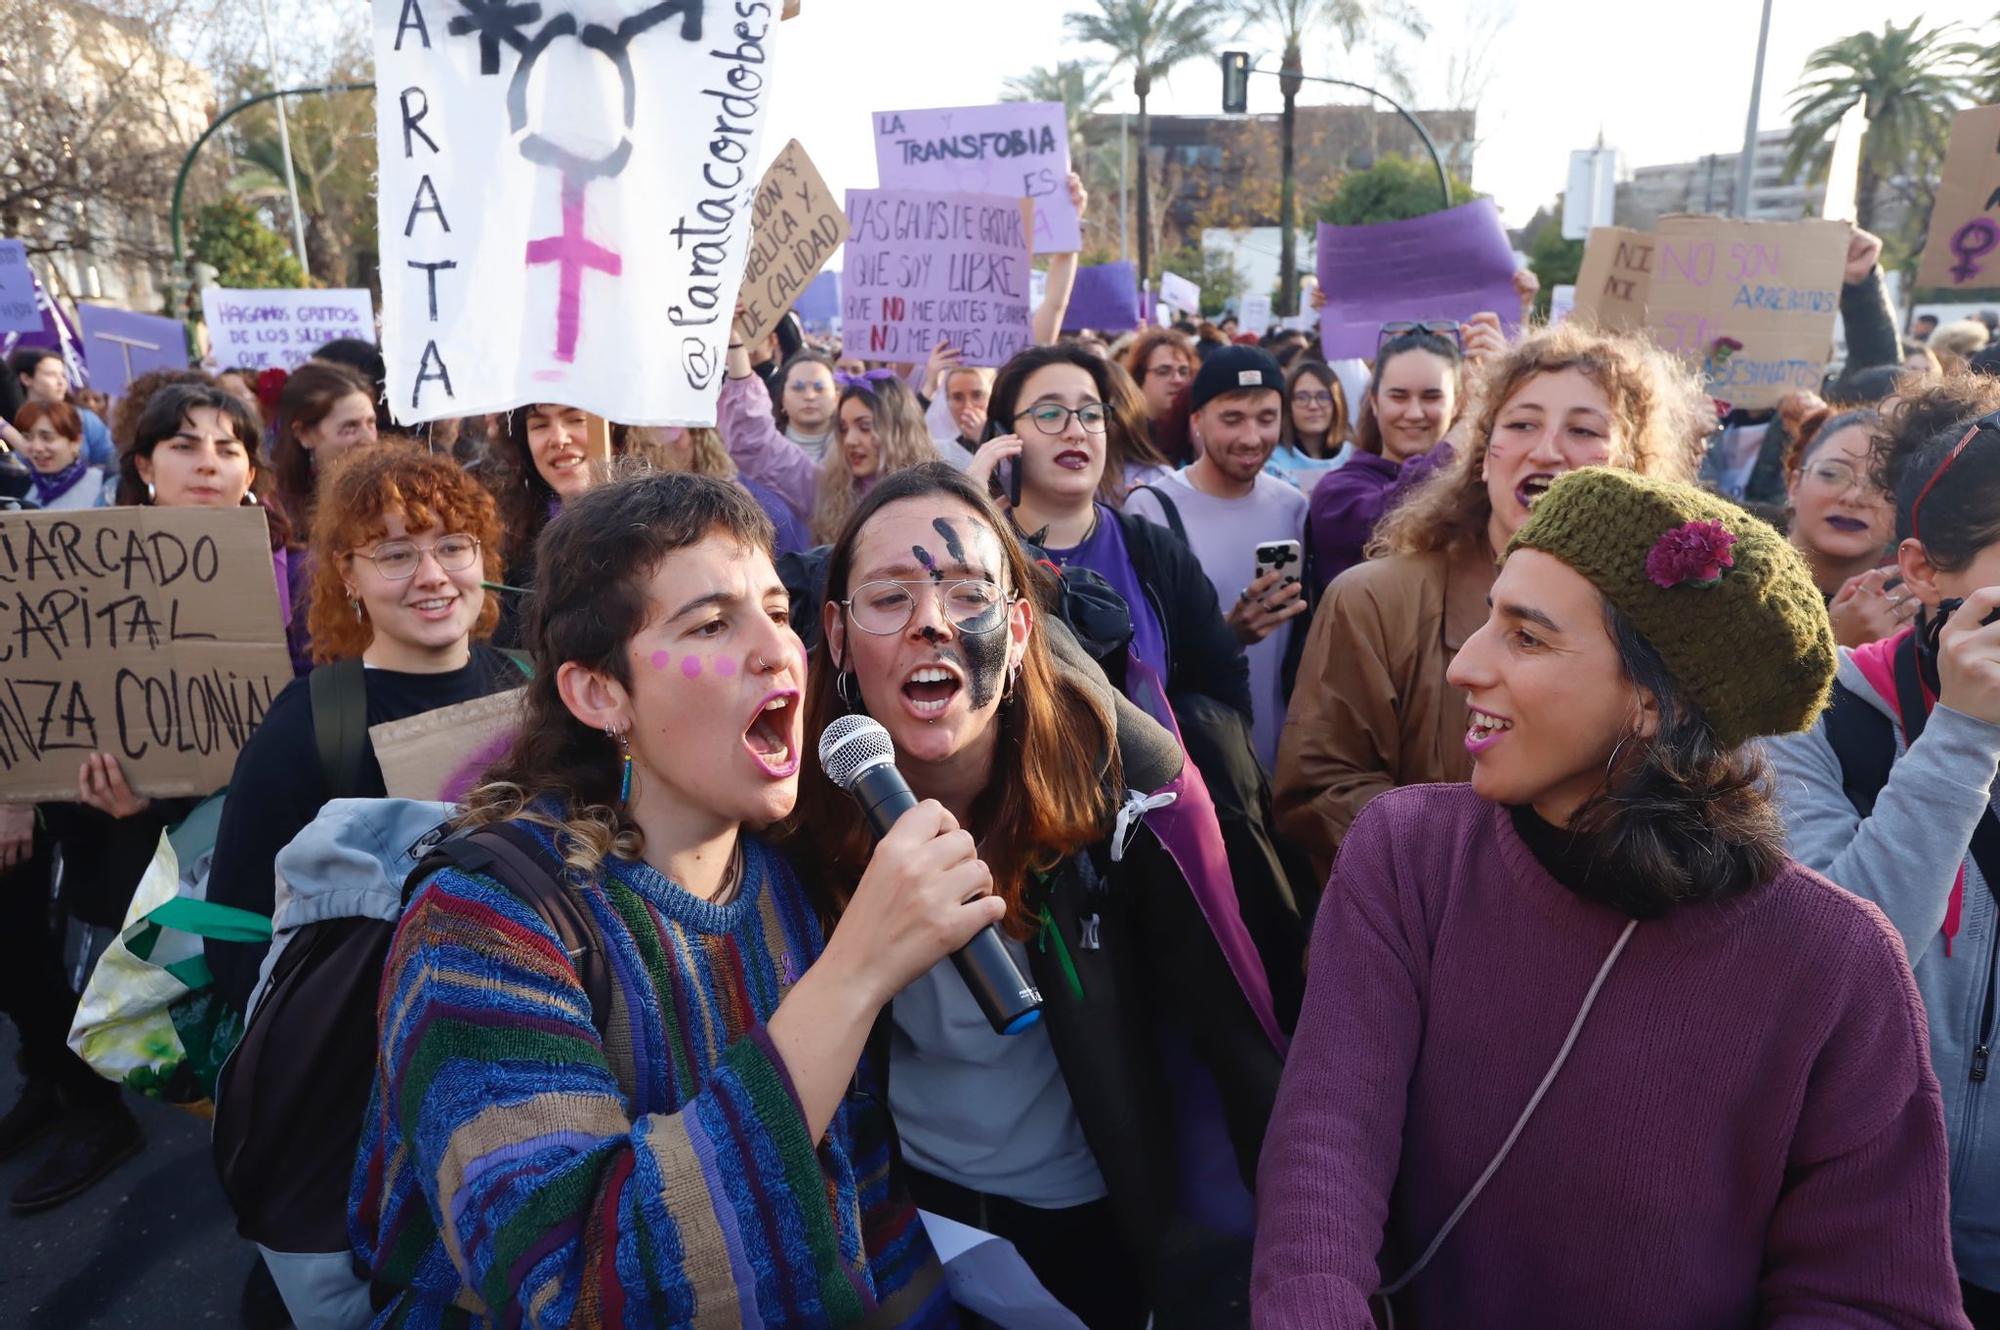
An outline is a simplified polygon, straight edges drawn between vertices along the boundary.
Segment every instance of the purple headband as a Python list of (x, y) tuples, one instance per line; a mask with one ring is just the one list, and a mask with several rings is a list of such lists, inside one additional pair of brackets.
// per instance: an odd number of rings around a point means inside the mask
[(850, 388), (857, 387), (872, 394), (875, 385), (886, 382), (894, 381), (899, 377), (894, 370), (882, 368), (866, 371), (858, 375), (850, 375), (836, 370), (835, 377), (838, 389), (843, 392)]

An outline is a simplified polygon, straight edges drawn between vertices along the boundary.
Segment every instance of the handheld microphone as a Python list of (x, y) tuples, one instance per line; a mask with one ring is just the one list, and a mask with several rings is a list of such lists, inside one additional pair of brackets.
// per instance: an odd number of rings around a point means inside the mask
[[(893, 742), (885, 727), (870, 717), (850, 714), (835, 718), (823, 733), (819, 745), (820, 764), (831, 781), (857, 799), (879, 839), (918, 801), (894, 764)], [(994, 925), (989, 925), (950, 958), (996, 1034), (1016, 1035), (1034, 1026), (1041, 1017), (1042, 998), (1037, 988), (1023, 975)]]

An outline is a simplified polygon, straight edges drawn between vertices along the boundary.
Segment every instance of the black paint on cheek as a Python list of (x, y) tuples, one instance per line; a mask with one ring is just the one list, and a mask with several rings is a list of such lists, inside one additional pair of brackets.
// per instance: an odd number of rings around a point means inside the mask
[(1008, 634), (999, 627), (991, 632), (963, 634), (961, 649), (966, 659), (970, 697), (975, 709), (985, 709), (999, 693), (1007, 662)]
[(941, 581), (943, 575), (929, 551), (923, 547), (913, 545), (912, 552), (915, 559), (928, 573), (934, 582)]
[(933, 522), (933, 527), (945, 541), (947, 552), (951, 559), (961, 566), (967, 566), (965, 551), (954, 526), (948, 519), (936, 518)]

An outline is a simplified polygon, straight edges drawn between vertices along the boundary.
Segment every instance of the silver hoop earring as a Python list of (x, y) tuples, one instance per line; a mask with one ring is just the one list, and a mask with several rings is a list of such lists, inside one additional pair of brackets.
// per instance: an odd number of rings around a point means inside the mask
[(846, 710), (852, 712), (856, 710), (856, 704), (850, 693), (850, 686), (849, 681), (853, 676), (849, 673), (844, 671), (836, 676), (836, 693)]

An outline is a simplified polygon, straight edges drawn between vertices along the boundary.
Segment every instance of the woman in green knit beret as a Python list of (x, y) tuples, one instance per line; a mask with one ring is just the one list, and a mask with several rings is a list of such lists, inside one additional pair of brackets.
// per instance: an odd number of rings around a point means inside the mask
[(1344, 841), (1315, 926), (1309, 987), (1260, 1165), (1253, 1309), (1259, 1330), (1372, 1327), (1384, 1302), (1389, 1326), (1674, 1330), (1786, 1325), (1963, 1327), (1948, 1230), (1947, 1172), (1938, 1084), (1925, 1055), (1922, 1006), (1897, 937), (1880, 912), (1788, 859), (1753, 737), (1809, 728), (1827, 698), (1836, 652), (1822, 600), (1801, 557), (1771, 528), (1701, 491), (1604, 467), (1560, 477), (1516, 535), (1492, 592), (1490, 619), (1457, 653), (1449, 678), (1468, 695), (1471, 786), (1408, 786), (1375, 799)]

